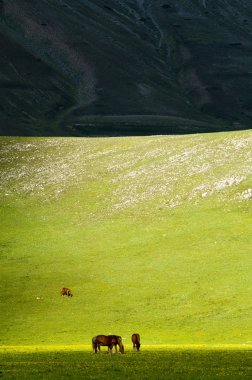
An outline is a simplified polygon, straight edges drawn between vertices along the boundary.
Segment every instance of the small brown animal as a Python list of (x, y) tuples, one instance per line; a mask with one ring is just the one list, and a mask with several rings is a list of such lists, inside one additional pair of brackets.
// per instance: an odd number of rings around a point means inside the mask
[(133, 349), (137, 349), (135, 350), (139, 351), (141, 345), (140, 342), (140, 335), (137, 333), (133, 334), (132, 333), (132, 337)]
[(65, 287), (63, 288), (62, 288), (60, 292), (61, 296), (65, 296), (65, 295), (69, 297), (72, 297), (73, 295), (70, 289)]

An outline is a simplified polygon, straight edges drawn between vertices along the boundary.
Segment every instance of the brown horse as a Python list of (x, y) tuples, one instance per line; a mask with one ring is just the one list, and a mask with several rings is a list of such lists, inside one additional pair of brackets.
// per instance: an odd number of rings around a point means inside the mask
[(140, 345), (140, 335), (137, 333), (133, 334), (132, 333), (132, 337), (133, 349), (137, 349), (135, 350), (139, 351), (141, 343)]
[(98, 335), (92, 338), (92, 347), (94, 352), (97, 353), (97, 347), (100, 351), (100, 346), (107, 346), (110, 353), (112, 353), (113, 346), (114, 347), (115, 347), (117, 353), (117, 344), (119, 347), (119, 351), (122, 353), (124, 353), (124, 347), (122, 342), (122, 338), (121, 336), (113, 335), (107, 335), (109, 336), (103, 335)]
[(66, 287), (62, 288), (60, 292), (61, 296), (65, 296), (65, 295), (69, 297), (72, 297), (73, 295), (70, 289), (68, 288), (64, 288)]

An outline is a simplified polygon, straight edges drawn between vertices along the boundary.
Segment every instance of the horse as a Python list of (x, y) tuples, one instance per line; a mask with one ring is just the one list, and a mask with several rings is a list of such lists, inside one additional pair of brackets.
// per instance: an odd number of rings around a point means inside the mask
[(65, 295), (69, 297), (72, 297), (73, 295), (70, 289), (68, 288), (64, 288), (66, 287), (62, 288), (60, 292), (61, 296), (65, 296)]
[(140, 345), (140, 335), (137, 333), (133, 334), (132, 333), (132, 338), (131, 338), (133, 345), (133, 349), (137, 350), (138, 352), (140, 348), (141, 343)]
[(119, 347), (119, 351), (122, 353), (124, 353), (124, 347), (122, 342), (122, 338), (121, 336), (113, 335), (107, 335), (109, 336), (103, 335), (97, 335), (92, 338), (92, 346), (93, 352), (97, 353), (97, 348), (98, 348), (100, 352), (100, 346), (107, 346), (110, 353), (112, 353), (112, 350), (114, 346), (116, 351), (117, 353), (117, 344)]

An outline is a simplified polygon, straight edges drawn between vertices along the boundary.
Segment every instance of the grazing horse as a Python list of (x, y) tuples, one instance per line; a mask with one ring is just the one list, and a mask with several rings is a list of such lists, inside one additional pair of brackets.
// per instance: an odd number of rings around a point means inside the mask
[(71, 297), (74, 295), (70, 292), (72, 291), (68, 288), (64, 288), (66, 287), (62, 288), (60, 292), (61, 296), (65, 296), (65, 295), (69, 297)]
[(138, 352), (140, 348), (141, 343), (140, 345), (140, 335), (137, 333), (133, 334), (132, 335), (132, 339), (131, 337), (133, 345), (133, 349), (136, 349)]
[(121, 336), (113, 335), (107, 335), (109, 336), (103, 335), (98, 335), (92, 338), (92, 347), (94, 352), (97, 353), (97, 347), (100, 351), (100, 346), (107, 346), (110, 353), (112, 353), (113, 345), (115, 348), (117, 353), (117, 344), (119, 347), (119, 351), (122, 353), (124, 353), (124, 347), (122, 342), (122, 338)]

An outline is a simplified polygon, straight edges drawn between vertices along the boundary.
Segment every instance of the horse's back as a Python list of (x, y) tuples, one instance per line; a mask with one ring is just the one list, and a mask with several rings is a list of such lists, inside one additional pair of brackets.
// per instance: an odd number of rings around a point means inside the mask
[(97, 335), (96, 337), (96, 341), (98, 344), (106, 346), (109, 345), (110, 340), (108, 336), (104, 335)]
[(72, 297), (72, 293), (70, 289), (65, 287), (63, 287), (60, 292), (61, 295), (63, 296), (67, 295), (65, 296)]
[(133, 335), (132, 333), (132, 342), (135, 343), (136, 342), (140, 342), (140, 335), (138, 333), (134, 333)]

